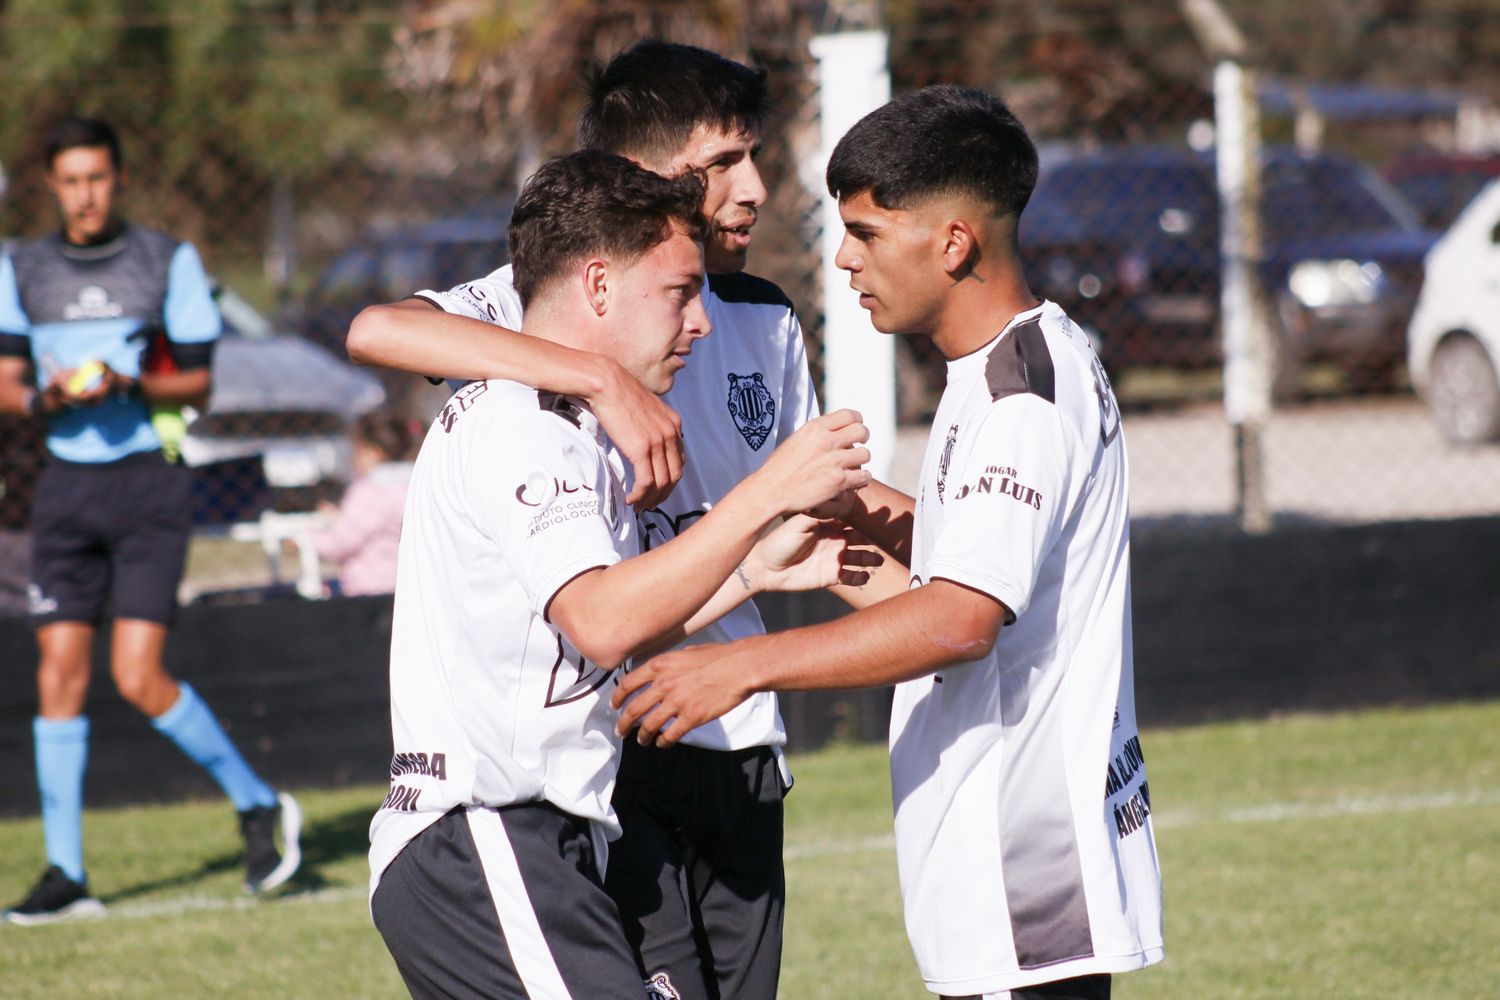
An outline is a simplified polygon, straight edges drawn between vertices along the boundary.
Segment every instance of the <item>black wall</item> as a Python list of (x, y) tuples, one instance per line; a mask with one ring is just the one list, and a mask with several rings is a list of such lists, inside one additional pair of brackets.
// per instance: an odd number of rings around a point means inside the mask
[[(1295, 527), (1258, 539), (1222, 531), (1138, 533), (1134, 549), (1135, 657), (1139, 716), (1149, 726), (1305, 710), (1500, 696), (1500, 518), (1336, 528)], [(250, 762), (275, 784), (323, 786), (383, 781), (389, 750), (386, 662), (391, 615), (388, 597), (319, 602), (285, 601), (184, 609), (168, 651), (169, 668), (194, 685), (219, 714)], [(89, 709), (93, 727), (86, 801), (100, 805), (217, 794), (213, 784), (117, 697), (100, 661)], [(0, 814), (36, 811), (32, 745), (35, 650), (25, 621), (0, 618)], [(890, 692), (789, 694), (782, 704), (793, 749), (808, 749), (834, 739), (883, 740)], [(775, 596), (761, 603), (769, 628), (782, 629), (840, 614), (844, 606), (826, 594)]]

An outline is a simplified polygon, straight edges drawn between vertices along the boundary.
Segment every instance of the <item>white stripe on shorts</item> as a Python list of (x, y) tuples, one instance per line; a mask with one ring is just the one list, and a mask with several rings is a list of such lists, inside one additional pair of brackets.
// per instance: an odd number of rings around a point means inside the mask
[(515, 968), (531, 1000), (572, 1000), (538, 920), (531, 902), (510, 841), (499, 813), (490, 808), (471, 806), (465, 812), (486, 880)]

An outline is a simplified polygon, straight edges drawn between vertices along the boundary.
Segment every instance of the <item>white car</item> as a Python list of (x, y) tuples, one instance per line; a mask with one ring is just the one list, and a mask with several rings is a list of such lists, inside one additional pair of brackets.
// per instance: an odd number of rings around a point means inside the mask
[(1412, 382), (1428, 405), (1445, 436), (1456, 443), (1469, 444), (1500, 439), (1500, 316), (1500, 179), (1487, 184), (1426, 256), (1424, 284), (1408, 330), (1408, 364)]

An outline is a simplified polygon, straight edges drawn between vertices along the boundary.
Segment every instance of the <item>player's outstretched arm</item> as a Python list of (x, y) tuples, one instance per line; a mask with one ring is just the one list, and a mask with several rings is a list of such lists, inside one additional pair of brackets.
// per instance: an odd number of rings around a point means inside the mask
[[(855, 610), (866, 608), (905, 592), (910, 586), (910, 569), (887, 555), (870, 565), (863, 577), (843, 579), (828, 589)], [(879, 555), (879, 550), (865, 543), (865, 549)], [(863, 536), (856, 531), (855, 535), (863, 542)]]
[(354, 318), (345, 346), (352, 361), (420, 374), (460, 379), (502, 378), (588, 401), (600, 423), (632, 467), (635, 480), (626, 501), (640, 510), (663, 502), (682, 475), (683, 455), (680, 417), (612, 359), (537, 338), (475, 318), (448, 313), (423, 300), (409, 299), (365, 308)]
[(883, 564), (885, 558), (871, 547), (859, 545), (858, 535), (845, 525), (796, 514), (766, 534), (702, 608), (683, 624), (636, 652), (635, 656), (648, 656), (670, 648), (724, 616), (747, 599), (769, 591), (802, 591), (839, 586), (858, 587), (868, 582), (872, 572)]
[(909, 566), (911, 561), (911, 546), (915, 507), (914, 499), (900, 490), (876, 480), (850, 498), (850, 506), (836, 513), (839, 518), (852, 526), (903, 565)]
[(987, 656), (1010, 612), (995, 598), (941, 578), (876, 605), (830, 622), (723, 644), (693, 646), (665, 653), (641, 664), (622, 677), (612, 702), (622, 709), (616, 730), (623, 736), (638, 726), (640, 743), (670, 746), (691, 730), (730, 711), (753, 693), (768, 691), (856, 688), (886, 685), (927, 675), (943, 668)]
[(814, 419), (781, 445), (758, 471), (747, 477), (685, 533), (644, 554), (575, 578), (554, 595), (547, 613), (584, 657), (609, 668), (679, 628), (710, 601), (746, 558), (768, 524), (781, 515), (813, 507), (845, 490), (860, 488), (870, 477), (862, 467), (870, 455), (861, 445), (868, 435), (856, 412), (843, 410)]

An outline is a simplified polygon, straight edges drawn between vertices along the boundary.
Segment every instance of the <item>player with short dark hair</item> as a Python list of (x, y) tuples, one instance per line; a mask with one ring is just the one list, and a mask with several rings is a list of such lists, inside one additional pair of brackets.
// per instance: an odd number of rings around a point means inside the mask
[[(94, 638), (100, 620), (112, 617), (111, 672), (121, 695), (214, 777), (237, 808), (246, 845), (246, 888), (260, 892), (285, 882), (299, 866), (297, 803), (287, 794), (279, 795), (248, 766), (197, 692), (170, 676), (161, 662), (188, 546), (191, 492), (189, 471), (164, 454), (171, 445), (153, 424), (152, 408), (203, 403), (211, 388), (211, 357), (221, 324), (199, 256), (192, 244), (122, 221), (115, 202), (125, 180), (120, 144), (113, 127), (97, 119), (69, 118), (45, 138), (47, 182), (62, 214), (62, 232), (24, 242), (0, 260), (0, 409), (45, 417), (49, 457), (34, 498), (31, 611), (40, 650), (38, 670), (39, 712), (33, 731), (49, 867), (32, 892), (3, 915), (11, 923), (35, 923), (103, 912), (102, 904), (88, 892), (82, 844), (82, 788), (90, 734), (86, 706)], [(160, 350), (173, 364), (154, 371), (144, 360), (149, 349)]]
[(731, 135), (760, 132), (768, 101), (765, 73), (701, 48), (648, 39), (631, 46), (607, 62), (590, 67), (587, 82), (588, 98), (575, 127), (579, 148), (609, 151), (642, 162), (668, 161), (676, 157), (699, 129)]
[[(765, 74), (700, 48), (648, 40), (624, 50), (591, 74), (578, 132), (584, 146), (624, 155), (665, 176), (702, 170), (707, 281), (702, 300), (717, 333), (696, 347), (693, 362), (664, 398), (681, 414), (688, 463), (670, 497), (657, 490), (641, 504), (645, 546), (660, 545), (696, 522), (818, 411), (800, 326), (788, 297), (771, 282), (743, 273), (752, 233), (767, 194), (755, 162), (766, 101)], [(662, 997), (774, 1000), (779, 977), (784, 899), (783, 798), (792, 781), (782, 749), (787, 736), (774, 694), (764, 693), (665, 752), (627, 741), (614, 799), (625, 834), (612, 848), (606, 883), (621, 910), (650, 990)], [(499, 376), (588, 398), (612, 439), (629, 433), (644, 411), (626, 392), (594, 396), (601, 358), (513, 334), (522, 325), (522, 305), (508, 267), (447, 291), (422, 290), (414, 300), (369, 308), (356, 319), (349, 336), (350, 357), (412, 371), (467, 377)], [(724, 641), (765, 632), (757, 610), (747, 601), (698, 635), (699, 641)], [(634, 500), (647, 476), (659, 484), (675, 476), (636, 461)]]
[[(400, 552), (391, 651), (392, 789), (371, 825), (372, 914), (414, 997), (640, 997), (642, 976), (614, 904), (602, 886), (608, 840), (621, 832), (610, 798), (620, 749), (608, 696), (618, 668), (639, 649), (667, 647), (762, 590), (828, 586), (843, 577), (843, 532), (802, 516), (761, 537), (773, 520), (864, 485), (865, 430), (850, 410), (812, 420), (682, 536), (645, 549), (641, 526), (624, 504), (623, 463), (587, 403), (514, 381), (473, 381), (455, 394), (430, 427), (413, 473)], [(612, 357), (652, 392), (666, 392), (712, 326), (703, 308), (702, 185), (695, 173), (669, 180), (609, 154), (586, 150), (545, 163), (522, 191), (511, 227), (518, 287), (526, 289), (525, 335)]]
[(896, 685), (890, 743), (897, 851), (908, 933), (928, 989), (949, 998), (1104, 998), (1113, 976), (1162, 959), (1160, 877), (1134, 704), (1131, 636), (1127, 457), (1114, 396), (1086, 335), (1054, 303), (1036, 300), (1025, 282), (1016, 242), (1017, 224), (1036, 174), (1036, 153), (1005, 104), (981, 91), (943, 86), (907, 94), (865, 117), (837, 144), (826, 174), (846, 228), (836, 259), (881, 333), (927, 336), (948, 360), (947, 385), (933, 420), (916, 500), (876, 483), (854, 497), (847, 519), (911, 569), (910, 587), (886, 587), (885, 599), (836, 621), (716, 647), (679, 649), (646, 662), (624, 678), (614, 700), (624, 705), (618, 729), (668, 745), (755, 691)]

